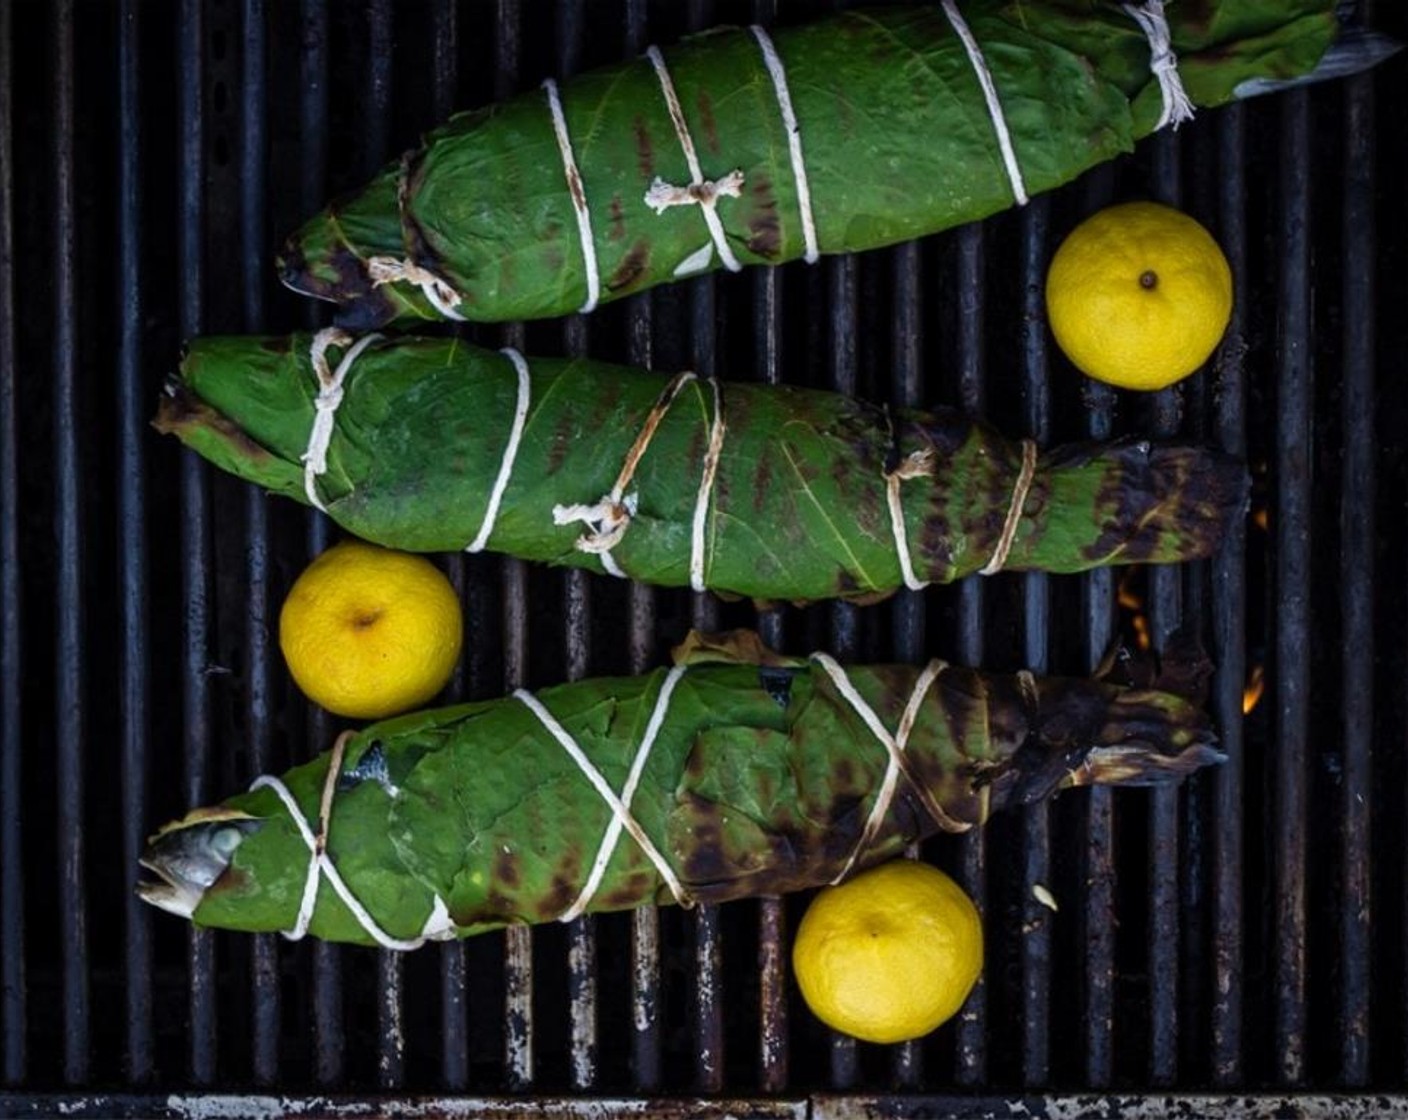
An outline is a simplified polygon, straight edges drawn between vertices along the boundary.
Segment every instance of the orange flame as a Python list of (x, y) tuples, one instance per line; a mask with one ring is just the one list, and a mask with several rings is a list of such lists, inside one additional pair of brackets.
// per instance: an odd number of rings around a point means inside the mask
[(1135, 641), (1138, 649), (1145, 652), (1151, 649), (1152, 644), (1150, 627), (1147, 615), (1143, 612), (1144, 598), (1132, 587), (1133, 570), (1129, 569), (1118, 583), (1116, 595), (1118, 606), (1131, 615), (1130, 623), (1134, 632)]
[(1259, 664), (1253, 667), (1244, 691), (1243, 702), (1243, 711), (1244, 715), (1250, 714), (1255, 708), (1262, 698), (1265, 690), (1264, 673), (1264, 666)]
[(1149, 622), (1146, 615), (1140, 613), (1133, 616), (1132, 624), (1138, 649), (1143, 652), (1149, 651), (1152, 645)]
[(1252, 515), (1252, 520), (1255, 525), (1263, 531), (1267, 531), (1269, 527), (1269, 511), (1265, 506), (1254, 511)]

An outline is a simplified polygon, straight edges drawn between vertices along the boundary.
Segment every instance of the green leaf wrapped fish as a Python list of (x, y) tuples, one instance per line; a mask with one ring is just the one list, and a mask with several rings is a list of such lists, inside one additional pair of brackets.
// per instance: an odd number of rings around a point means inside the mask
[(1323, 62), (1330, 72), (1372, 64), (1388, 47), (1364, 40), (1324, 62), (1337, 31), (1334, 0), (1217, 0), (1130, 4), (1070, 0), (945, 2), (850, 10), (811, 24), (775, 29), (725, 27), (645, 56), (456, 116), (359, 192), (332, 204), (289, 239), (279, 262), (285, 284), (340, 305), (339, 324), (361, 331), (404, 317), (496, 321), (561, 316), (688, 275), (880, 247), (982, 218), (1063, 184), (1194, 111), (1306, 76)]
[(1112, 681), (987, 674), (942, 663), (844, 669), (824, 654), (793, 660), (769, 652), (747, 631), (710, 639), (692, 635), (670, 668), (643, 677), (591, 680), (388, 720), (340, 739), (334, 751), (160, 830), (141, 861), (157, 878), (138, 887), (145, 900), (202, 925), (404, 949), (519, 923), (543, 922), (655, 903), (716, 902), (819, 886), (894, 856), (926, 834), (980, 827), (992, 812), (1078, 785), (1170, 782), (1220, 758), (1200, 708), (1160, 686), (1191, 683), (1191, 661), (1137, 687)]
[(276, 493), (316, 504), (348, 531), (381, 545), (412, 551), (493, 550), (530, 560), (581, 566), (640, 581), (768, 600), (874, 599), (897, 589), (1006, 569), (1074, 572), (1109, 564), (1180, 561), (1209, 555), (1245, 504), (1246, 475), (1238, 461), (1211, 450), (1137, 441), (1039, 450), (1030, 442), (1013, 443), (957, 412), (886, 411), (830, 392), (665, 376), (588, 360), (534, 359), (476, 348), (454, 339), (350, 337), (333, 327), (314, 336), (202, 338), (192, 342), (155, 421), (218, 466)]

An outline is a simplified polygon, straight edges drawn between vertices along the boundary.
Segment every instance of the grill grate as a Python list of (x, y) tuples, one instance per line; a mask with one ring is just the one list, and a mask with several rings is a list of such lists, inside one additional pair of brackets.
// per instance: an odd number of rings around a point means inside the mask
[[(341, 725), (296, 695), (272, 641), (279, 602), (303, 564), (331, 542), (328, 523), (217, 474), (146, 425), (181, 338), (204, 331), (283, 331), (324, 322), (323, 312), (276, 287), (270, 258), (282, 234), (446, 115), (722, 22), (797, 22), (833, 6), (804, 0), (494, 0), (122, 0), (110, 5), (0, 2), (0, 901), (5, 1115), (354, 1114), (373, 1098), (385, 1112), (516, 1115), (601, 1094), (603, 1109), (655, 1099), (662, 1115), (1019, 1115), (1171, 1107), (1233, 1115), (1243, 1097), (1134, 1096), (1199, 1089), (1322, 1093), (1245, 1099), (1263, 1114), (1406, 1115), (1408, 1077), (1404, 764), (1402, 520), (1408, 399), (1386, 383), (1408, 334), (1408, 221), (1401, 209), (1403, 122), (1375, 108), (1408, 94), (1408, 66), (1218, 111), (1015, 213), (892, 250), (685, 283), (560, 323), (464, 328), (473, 341), (743, 378), (820, 385), (894, 404), (954, 403), (1043, 443), (1142, 432), (1200, 437), (1249, 457), (1258, 514), (1206, 565), (1070, 577), (1007, 575), (899, 595), (883, 606), (820, 605), (773, 612), (479, 556), (443, 560), (473, 625), (451, 699), (657, 665), (688, 626), (758, 625), (769, 643), (861, 660), (946, 658), (996, 668), (1086, 673), (1139, 614), (1155, 645), (1191, 625), (1218, 663), (1210, 700), (1230, 762), (1174, 791), (1084, 791), (912, 852), (953, 870), (984, 907), (990, 950), (985, 976), (958, 1020), (922, 1042), (883, 1050), (825, 1032), (790, 985), (787, 954), (804, 898), (611, 915), (399, 955), (189, 930), (135, 900), (136, 854), (153, 825), (326, 748)], [(1050, 250), (1084, 213), (1139, 194), (1181, 205), (1217, 232), (1237, 278), (1235, 317), (1212, 369), (1149, 399), (1081, 382), (1049, 344), (1040, 292)], [(1253, 666), (1264, 671), (1268, 696), (1244, 719), (1244, 685)], [(1408, 39), (1406, 13), (1380, 3), (1375, 23)], [(1040, 884), (1060, 900), (1054, 914), (1032, 894)]]

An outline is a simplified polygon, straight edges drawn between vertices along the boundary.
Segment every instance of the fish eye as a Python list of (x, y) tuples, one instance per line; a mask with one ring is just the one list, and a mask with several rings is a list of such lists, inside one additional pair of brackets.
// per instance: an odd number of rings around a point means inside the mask
[(210, 837), (210, 845), (214, 852), (220, 856), (228, 859), (238, 847), (243, 838), (243, 831), (231, 825), (215, 830)]

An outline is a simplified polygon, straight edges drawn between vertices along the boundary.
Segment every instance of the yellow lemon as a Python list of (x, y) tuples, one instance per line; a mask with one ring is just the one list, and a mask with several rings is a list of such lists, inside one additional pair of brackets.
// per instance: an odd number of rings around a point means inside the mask
[(814, 1014), (829, 1026), (868, 1042), (893, 1043), (918, 1038), (933, 1030), (959, 1010), (982, 971), (983, 939), (981, 922), (974, 903), (950, 877), (928, 865), (902, 858), (866, 872), (841, 885), (823, 889), (812, 902), (799, 925), (793, 949), (793, 967), (802, 995)]
[(1232, 276), (1225, 255), (1207, 230), (1187, 215), (1158, 203), (1136, 202), (1107, 207), (1073, 230), (1053, 256), (1046, 280), (1046, 306), (1051, 329), (1062, 351), (1088, 376), (1123, 388), (1158, 390), (1194, 372), (1207, 360), (1224, 334), (1232, 308)]
[(330, 548), (314, 560), (296, 580), (280, 611), (279, 644), (296, 683), (309, 698), (333, 713), (355, 718), (377, 719), (414, 708), (432, 698), (447, 683), (461, 650), (463, 622), (459, 600), (448, 580), (425, 558), (350, 540)]

